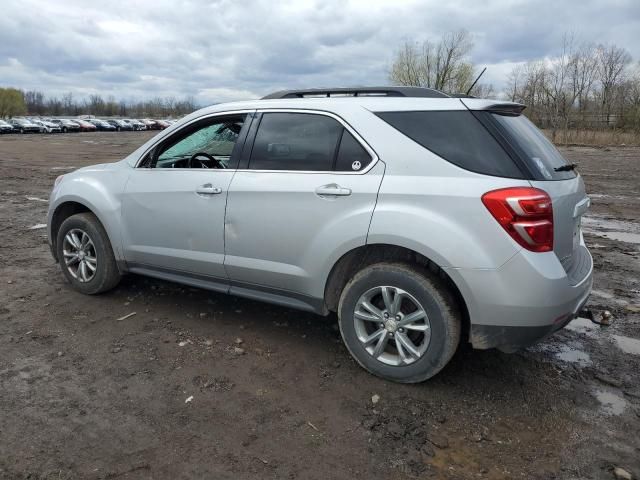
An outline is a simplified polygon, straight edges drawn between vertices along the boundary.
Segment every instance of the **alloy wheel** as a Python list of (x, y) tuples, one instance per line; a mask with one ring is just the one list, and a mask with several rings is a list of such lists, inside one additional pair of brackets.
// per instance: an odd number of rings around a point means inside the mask
[(431, 338), (431, 325), (425, 310), (417, 299), (407, 292), (399, 288), (391, 286), (378, 286), (367, 291), (361, 296), (355, 306), (354, 315), (355, 330), (358, 338), (362, 345), (369, 354), (377, 360), (390, 366), (401, 366), (411, 364), (420, 359), (428, 349)]
[(96, 250), (93, 242), (89, 235), (84, 231), (76, 228), (71, 230), (65, 235), (63, 245), (63, 253), (65, 264), (72, 277), (83, 283), (91, 281), (95, 275), (97, 267), (97, 261)]

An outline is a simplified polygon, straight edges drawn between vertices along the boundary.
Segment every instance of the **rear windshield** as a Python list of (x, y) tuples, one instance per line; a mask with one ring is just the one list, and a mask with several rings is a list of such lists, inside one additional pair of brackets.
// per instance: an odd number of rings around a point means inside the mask
[(464, 169), (483, 174), (511, 178), (525, 178), (521, 170), (493, 136), (473, 114), (465, 109), (458, 111), (422, 111), (380, 112), (376, 114), (382, 119), (411, 139), (446, 160)]
[(498, 123), (499, 129), (506, 139), (532, 170), (539, 173), (542, 179), (551, 180), (559, 180), (575, 178), (575, 171), (555, 171), (556, 168), (566, 165), (566, 161), (555, 147), (533, 123), (523, 115), (513, 116), (495, 113), (488, 114)]

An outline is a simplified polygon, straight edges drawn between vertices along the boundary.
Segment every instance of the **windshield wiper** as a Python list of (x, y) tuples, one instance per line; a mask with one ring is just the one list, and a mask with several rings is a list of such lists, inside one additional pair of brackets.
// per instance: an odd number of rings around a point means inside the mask
[(572, 164), (568, 164), (558, 167), (554, 168), (554, 171), (557, 172), (573, 171), (578, 165), (574, 163), (570, 163)]

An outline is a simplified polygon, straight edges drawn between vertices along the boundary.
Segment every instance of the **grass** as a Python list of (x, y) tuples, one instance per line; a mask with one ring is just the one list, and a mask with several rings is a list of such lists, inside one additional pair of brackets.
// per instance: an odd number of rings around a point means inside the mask
[[(622, 145), (633, 146), (640, 146), (640, 132), (632, 132), (613, 129), (605, 130), (596, 130), (571, 129), (567, 130), (558, 130), (556, 133), (555, 145), (578, 145), (601, 146), (618, 146)], [(551, 130), (542, 130), (547, 137), (551, 139)]]

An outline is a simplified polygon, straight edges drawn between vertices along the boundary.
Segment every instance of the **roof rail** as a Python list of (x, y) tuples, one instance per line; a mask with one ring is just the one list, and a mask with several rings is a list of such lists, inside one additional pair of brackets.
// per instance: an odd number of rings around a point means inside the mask
[(446, 98), (450, 96), (434, 89), (421, 87), (393, 86), (389, 87), (358, 87), (318, 88), (295, 90), (283, 90), (272, 93), (262, 98), (263, 100), (268, 99), (276, 99), (295, 98), (344, 96), (365, 97), (411, 97), (434, 98)]

